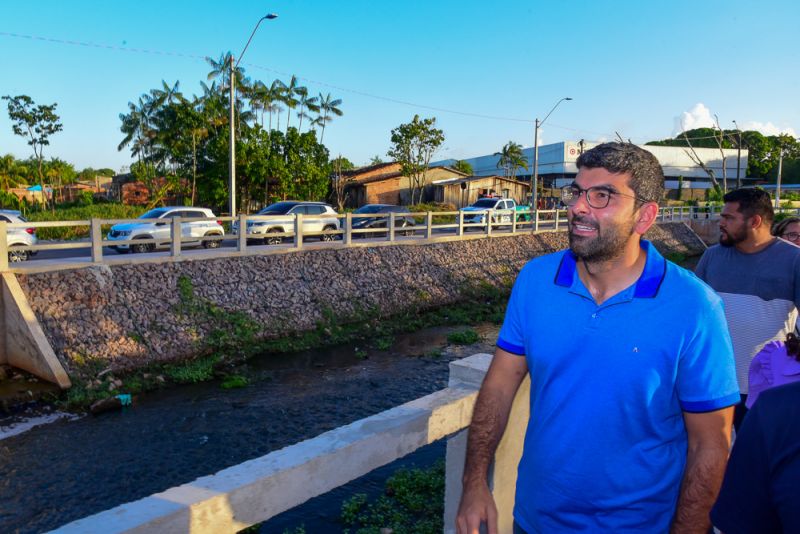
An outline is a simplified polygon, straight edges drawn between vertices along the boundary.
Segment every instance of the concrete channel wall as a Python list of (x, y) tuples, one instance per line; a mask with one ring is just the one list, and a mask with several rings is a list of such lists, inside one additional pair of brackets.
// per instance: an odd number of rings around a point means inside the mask
[[(123, 372), (159, 362), (173, 362), (197, 356), (207, 350), (211, 338), (225, 334), (232, 321), (244, 319), (257, 326), (256, 337), (276, 338), (316, 328), (320, 323), (383, 320), (395, 314), (435, 307), (464, 300), (466, 290), (478, 284), (508, 285), (528, 259), (567, 247), (565, 232), (546, 232), (488, 239), (438, 243), (300, 251), (284, 254), (103, 266), (29, 274), (17, 274), (18, 282), (52, 350), (70, 377), (88, 379), (105, 370)], [(705, 246), (684, 223), (663, 223), (652, 228), (648, 236), (663, 253), (700, 254)]]

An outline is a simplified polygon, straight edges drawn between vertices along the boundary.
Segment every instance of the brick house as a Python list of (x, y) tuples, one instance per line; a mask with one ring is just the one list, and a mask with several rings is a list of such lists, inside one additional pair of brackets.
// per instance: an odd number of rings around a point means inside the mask
[[(354, 208), (367, 204), (383, 204), (406, 205), (410, 203), (410, 196), (409, 179), (400, 173), (401, 165), (395, 162), (372, 165), (343, 173), (343, 178), (350, 182), (344, 187), (347, 198), (346, 206)], [(467, 175), (447, 166), (436, 166), (428, 169), (426, 176), (426, 184), (423, 194), (423, 202), (434, 201), (433, 181), (462, 178)]]
[(495, 195), (513, 199), (519, 204), (527, 204), (530, 190), (530, 183), (514, 180), (501, 176), (469, 176), (433, 181), (433, 198), (435, 202), (451, 204), (459, 208), (470, 205), (482, 196)]

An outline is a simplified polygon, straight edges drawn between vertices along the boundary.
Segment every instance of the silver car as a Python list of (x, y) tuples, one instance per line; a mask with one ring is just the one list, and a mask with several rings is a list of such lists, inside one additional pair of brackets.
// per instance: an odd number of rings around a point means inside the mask
[[(23, 228), (7, 228), (8, 262), (19, 262), (24, 261), (36, 254), (37, 251), (15, 250), (15, 247), (30, 246), (35, 246), (38, 242), (35, 228), (31, 227)], [(21, 215), (21, 211), (0, 209), (0, 221), (16, 224), (23, 224), (29, 222)]]
[[(138, 219), (163, 219), (163, 222), (120, 223), (112, 226), (106, 240), (113, 241), (136, 240), (141, 242), (130, 244), (109, 245), (119, 253), (126, 253), (130, 251), (136, 253), (150, 252), (158, 247), (169, 247), (169, 242), (154, 243), (154, 240), (169, 240), (171, 236), (171, 220), (176, 217), (184, 219), (212, 219), (216, 217), (210, 209), (204, 208), (177, 206), (155, 208), (141, 215)], [(215, 220), (189, 220), (181, 223), (182, 246), (196, 246), (201, 244), (207, 248), (219, 248), (224, 235), (224, 229), (220, 222)]]
[[(340, 224), (337, 212), (329, 205), (322, 202), (300, 201), (281, 201), (264, 208), (248, 219), (247, 226), (248, 240), (262, 241), (268, 244), (281, 244), (283, 237), (275, 234), (293, 233), (295, 214), (303, 214), (303, 235), (340, 230)], [(334, 234), (323, 234), (318, 237), (323, 241), (332, 241), (338, 237)], [(234, 234), (238, 234), (238, 220), (232, 224), (232, 230)]]

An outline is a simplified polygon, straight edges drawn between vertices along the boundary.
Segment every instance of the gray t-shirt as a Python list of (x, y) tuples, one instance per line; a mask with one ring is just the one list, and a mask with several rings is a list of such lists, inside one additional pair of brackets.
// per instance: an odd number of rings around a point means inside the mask
[(794, 331), (800, 305), (800, 247), (777, 238), (773, 243), (757, 253), (747, 254), (738, 251), (735, 247), (713, 246), (706, 251), (697, 265), (696, 274), (719, 294), (724, 303), (725, 313), (733, 343), (737, 377), (742, 394), (748, 393), (748, 372), (751, 361), (767, 342), (775, 340), (784, 341), (787, 334)]

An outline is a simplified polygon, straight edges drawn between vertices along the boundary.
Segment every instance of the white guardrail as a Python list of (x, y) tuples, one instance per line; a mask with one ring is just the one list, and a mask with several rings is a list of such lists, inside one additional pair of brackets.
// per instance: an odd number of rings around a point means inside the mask
[[(316, 219), (333, 219), (332, 215), (287, 215), (263, 216), (242, 214), (237, 217), (146, 219), (102, 219), (14, 223), (0, 222), (0, 272), (9, 270), (10, 250), (32, 252), (89, 249), (91, 263), (104, 263), (104, 247), (143, 244), (142, 239), (108, 240), (105, 235), (112, 225), (122, 223), (154, 223), (169, 227), (168, 236), (161, 238), (149, 238), (145, 241), (149, 248), (168, 247), (170, 257), (179, 257), (188, 244), (215, 242), (210, 248), (216, 248), (224, 240), (235, 240), (235, 250), (240, 253), (253, 248), (253, 243), (266, 243), (266, 234), (253, 233), (247, 225), (248, 220), (261, 223), (280, 222), (283, 231), (271, 231), (267, 237), (282, 241), (281, 249), (301, 249), (308, 238), (331, 241), (330, 246), (348, 247), (355, 245), (359, 237), (371, 240), (360, 243), (452, 240), (462, 238), (490, 237), (494, 234), (516, 234), (522, 232), (557, 231), (566, 227), (566, 209), (542, 210), (519, 209), (515, 210), (501, 210), (366, 214), (347, 213), (336, 216), (339, 228), (320, 231), (309, 231), (303, 224)], [(84, 227), (83, 235), (71, 241), (43, 242), (30, 246), (21, 245), (9, 247), (9, 234), (16, 229), (65, 228)], [(715, 219), (719, 217), (720, 207), (660, 207), (658, 221), (682, 221), (694, 219)], [(217, 221), (223, 224), (225, 234), (203, 237), (183, 236), (182, 224), (201, 221)], [(361, 219), (385, 220), (381, 227), (359, 228), (353, 224)], [(257, 246), (254, 251), (265, 253), (278, 250), (273, 246)], [(415, 220), (414, 226), (400, 226), (411, 219)], [(238, 232), (238, 228), (248, 228), (246, 233)], [(792, 208), (792, 214), (800, 211)]]

